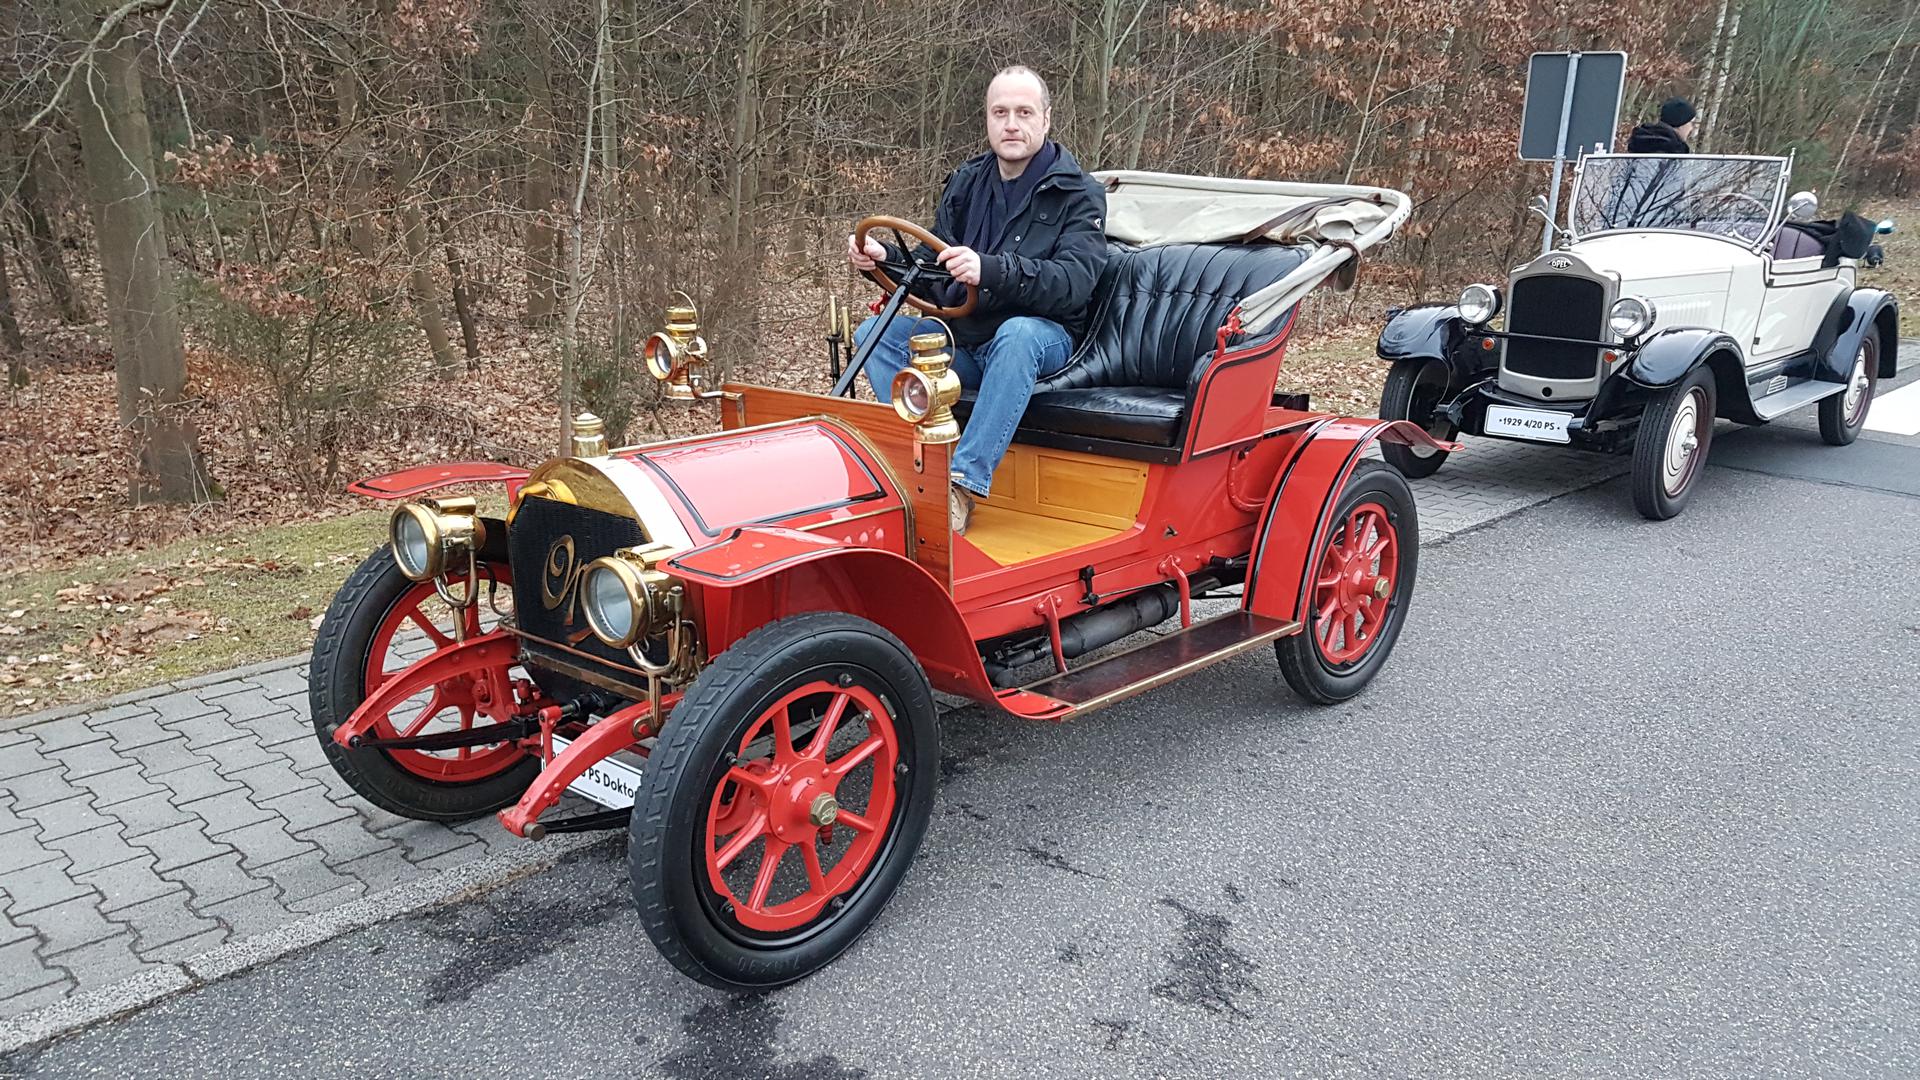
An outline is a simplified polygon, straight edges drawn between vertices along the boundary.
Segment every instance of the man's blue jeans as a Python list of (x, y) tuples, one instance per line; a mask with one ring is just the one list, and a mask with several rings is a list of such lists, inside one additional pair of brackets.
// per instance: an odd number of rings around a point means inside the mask
[[(1009, 446), (1038, 380), (1061, 371), (1072, 351), (1071, 335), (1059, 323), (1036, 317), (1020, 316), (1007, 319), (989, 342), (972, 348), (952, 347), (953, 369), (965, 387), (979, 393), (950, 463), (953, 481), (979, 497), (989, 493), (993, 472)], [(936, 332), (940, 325), (902, 312), (891, 321), (864, 369), (879, 402), (889, 403), (893, 379), (910, 361), (909, 339), (916, 331)], [(856, 349), (870, 338), (880, 320), (870, 318), (854, 330)]]

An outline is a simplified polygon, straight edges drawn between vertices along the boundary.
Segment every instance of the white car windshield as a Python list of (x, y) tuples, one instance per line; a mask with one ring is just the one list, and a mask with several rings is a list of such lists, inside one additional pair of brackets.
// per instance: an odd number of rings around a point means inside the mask
[(1576, 237), (1614, 230), (1663, 229), (1712, 233), (1748, 243), (1758, 242), (1769, 234), (1786, 172), (1785, 159), (1736, 157), (1627, 155), (1598, 155), (1583, 160), (1568, 223)]

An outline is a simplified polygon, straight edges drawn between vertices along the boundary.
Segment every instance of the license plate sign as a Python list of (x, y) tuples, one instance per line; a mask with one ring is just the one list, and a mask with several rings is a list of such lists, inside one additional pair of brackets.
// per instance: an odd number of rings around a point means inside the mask
[[(623, 809), (632, 807), (642, 776), (641, 771), (614, 756), (596, 762), (568, 786), (570, 792), (610, 809)], [(552, 741), (556, 756), (570, 744), (570, 740), (555, 736)]]
[(1485, 411), (1484, 432), (1488, 435), (1564, 444), (1571, 442), (1568, 432), (1569, 414), (1559, 412), (1489, 405)]

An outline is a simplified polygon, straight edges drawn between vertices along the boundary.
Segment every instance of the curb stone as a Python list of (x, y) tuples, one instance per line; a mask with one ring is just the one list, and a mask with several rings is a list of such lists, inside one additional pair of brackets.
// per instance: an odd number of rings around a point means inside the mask
[(76, 715), (88, 714), (177, 692), (230, 681), (239, 680), (300, 665), (308, 661), (310, 653), (299, 654), (251, 664), (244, 666), (139, 688), (107, 698), (62, 706), (0, 719), (0, 733), (16, 731)]
[(499, 849), (474, 861), (300, 919), (272, 931), (226, 944), (181, 962), (172, 963), (0, 1023), (0, 1055), (10, 1054), (147, 1007), (354, 931), (469, 898), (556, 865), (565, 855), (607, 838), (588, 834), (561, 834), (537, 844)]

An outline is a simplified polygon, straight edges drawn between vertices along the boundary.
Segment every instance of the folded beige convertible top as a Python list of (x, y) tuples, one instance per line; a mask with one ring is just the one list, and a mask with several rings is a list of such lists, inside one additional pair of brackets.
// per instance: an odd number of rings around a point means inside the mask
[(1178, 243), (1245, 242), (1260, 238), (1316, 245), (1308, 259), (1285, 278), (1241, 300), (1242, 324), (1250, 334), (1261, 332), (1343, 264), (1389, 237), (1411, 211), (1410, 197), (1396, 190), (1373, 187), (1205, 177), (1137, 171), (1108, 171), (1093, 174), (1107, 186), (1107, 234), (1112, 240), (1144, 246)]

